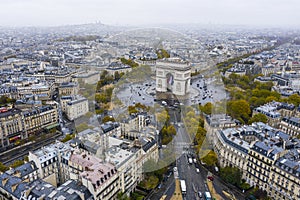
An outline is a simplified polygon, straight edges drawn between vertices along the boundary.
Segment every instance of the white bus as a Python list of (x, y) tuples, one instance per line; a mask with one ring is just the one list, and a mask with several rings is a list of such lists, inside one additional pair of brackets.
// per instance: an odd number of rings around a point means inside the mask
[(180, 180), (180, 185), (182, 194), (185, 195), (186, 193), (186, 184), (185, 180)]

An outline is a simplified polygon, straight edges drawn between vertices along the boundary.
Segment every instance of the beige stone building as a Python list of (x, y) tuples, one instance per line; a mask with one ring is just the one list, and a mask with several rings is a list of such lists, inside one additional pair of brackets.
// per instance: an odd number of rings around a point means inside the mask
[(279, 128), (283, 131), (292, 136), (298, 136), (300, 133), (300, 118), (292, 117), (284, 117), (281, 121), (279, 125)]
[(94, 197), (94, 199), (101, 200), (107, 200), (114, 199), (120, 191), (119, 179), (120, 179), (117, 169), (112, 164), (103, 162), (104, 161), (94, 156), (90, 155), (86, 152), (82, 152), (77, 150), (71, 154), (69, 162), (70, 178), (73, 179), (80, 179), (83, 185), (87, 187)]
[(287, 199), (292, 200), (300, 198), (299, 188), (300, 186), (300, 141), (281, 131), (259, 122), (260, 123), (255, 123), (250, 126), (244, 126), (237, 128), (232, 128), (220, 130), (216, 133), (217, 139), (214, 144), (214, 149), (218, 156), (221, 167), (229, 166), (239, 168), (242, 173), (242, 177), (252, 186), (256, 186), (263, 190), (265, 190), (272, 199)]
[(84, 82), (82, 83), (89, 84), (96, 84), (100, 79), (100, 73), (95, 71), (91, 71), (87, 72), (80, 72), (75, 75), (72, 76), (72, 80), (74, 80), (74, 82), (78, 82), (80, 80)]
[(1, 146), (4, 147), (15, 141), (19, 139), (22, 139), (27, 137), (26, 131), (24, 129), (22, 112), (18, 109), (12, 109), (7, 111), (0, 113), (0, 136)]
[(86, 114), (89, 110), (88, 99), (82, 96), (77, 95), (75, 96), (62, 96), (60, 99), (60, 103), (62, 111), (62, 112), (66, 113), (67, 117), (71, 120), (73, 120)]
[(270, 184), (268, 195), (273, 199), (284, 199), (282, 200), (291, 199), (300, 199), (300, 173), (299, 150), (297, 151), (292, 151), (277, 160), (273, 166), (271, 170), (270, 175), (269, 186)]
[(61, 83), (59, 87), (58, 86), (59, 96), (68, 96), (77, 95), (79, 90), (79, 84), (75, 82), (63, 82), (65, 83)]
[(35, 132), (40, 131), (43, 129), (50, 129), (59, 125), (58, 122), (58, 113), (57, 108), (49, 105), (39, 107), (30, 109), (30, 110), (23, 111), (24, 121), (24, 127), (28, 134), (37, 133)]

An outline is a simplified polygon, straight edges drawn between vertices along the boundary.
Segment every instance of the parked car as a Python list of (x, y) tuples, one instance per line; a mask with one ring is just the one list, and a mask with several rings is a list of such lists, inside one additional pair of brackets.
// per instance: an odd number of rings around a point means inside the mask
[(199, 191), (198, 194), (199, 197), (202, 198), (202, 192)]
[(177, 167), (174, 167), (173, 170), (175, 173), (177, 171)]
[(215, 180), (214, 179), (213, 176), (208, 176), (207, 178), (211, 181)]

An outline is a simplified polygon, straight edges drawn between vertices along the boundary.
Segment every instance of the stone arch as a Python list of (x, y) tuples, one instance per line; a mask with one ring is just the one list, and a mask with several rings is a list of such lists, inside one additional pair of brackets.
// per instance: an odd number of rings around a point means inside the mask
[(172, 91), (174, 83), (174, 75), (170, 72), (166, 74), (166, 80), (167, 90)]

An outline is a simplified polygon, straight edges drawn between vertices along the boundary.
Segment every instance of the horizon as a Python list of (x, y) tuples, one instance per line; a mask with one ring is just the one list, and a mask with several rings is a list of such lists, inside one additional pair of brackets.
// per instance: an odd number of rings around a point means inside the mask
[(300, 2), (293, 0), (282, 1), (280, 0), (254, 0), (250, 2), (243, 0), (214, 0), (210, 1), (200, 0), (176, 0), (172, 1), (162, 0), (154, 0), (150, 1), (146, 0), (113, 0), (115, 1), (102, 0), (98, 1), (94, 0), (88, 0), (84, 1), (78, 0), (60, 0), (47, 1), (37, 0), (29, 0), (25, 1), (17, 0), (15, 1), (1, 0), (0, 27), (50, 27), (87, 24), (94, 23), (98, 21), (106, 25), (117, 26), (140, 26), (158, 24), (162, 25), (171, 24), (190, 24), (213, 25), (230, 25), (264, 27), (262, 26), (273, 27), (300, 27), (300, 22), (296, 19), (300, 19), (300, 13), (296, 10), (300, 6)]

